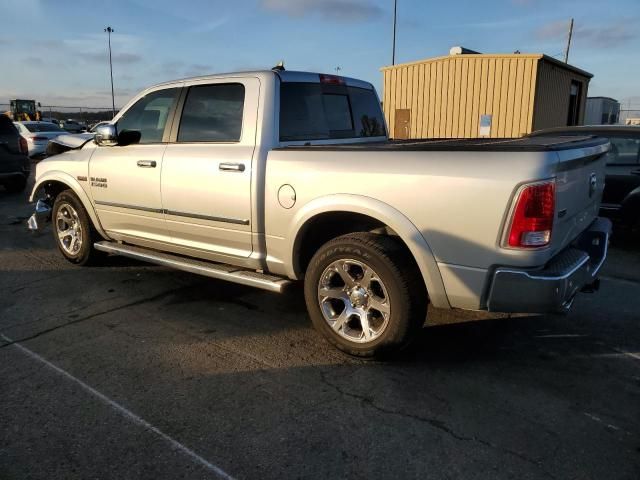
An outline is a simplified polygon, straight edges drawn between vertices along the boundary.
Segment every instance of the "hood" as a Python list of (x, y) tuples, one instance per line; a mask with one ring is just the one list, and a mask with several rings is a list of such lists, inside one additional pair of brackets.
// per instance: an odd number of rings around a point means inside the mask
[(94, 138), (95, 133), (84, 133), (80, 134), (64, 134), (50, 140), (47, 146), (47, 156), (56, 155), (64, 152), (70, 150), (82, 148), (83, 146)]

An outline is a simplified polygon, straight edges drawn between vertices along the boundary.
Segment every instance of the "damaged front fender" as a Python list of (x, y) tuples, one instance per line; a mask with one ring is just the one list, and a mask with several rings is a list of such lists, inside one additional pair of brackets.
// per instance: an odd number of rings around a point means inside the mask
[(52, 206), (50, 198), (44, 198), (38, 200), (36, 204), (34, 212), (27, 222), (28, 229), (32, 231), (42, 231), (45, 224), (51, 221), (52, 210)]
[(67, 151), (81, 148), (95, 137), (94, 133), (81, 133), (83, 134), (61, 135), (49, 141), (47, 145), (46, 154), (48, 156), (58, 155)]

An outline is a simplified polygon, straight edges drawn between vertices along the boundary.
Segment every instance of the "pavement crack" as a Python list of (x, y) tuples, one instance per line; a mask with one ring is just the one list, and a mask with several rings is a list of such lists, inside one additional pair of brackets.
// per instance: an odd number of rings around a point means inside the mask
[(25, 283), (11, 290), (11, 293), (17, 293), (34, 284), (44, 281), (49, 281), (66, 275), (68, 273), (66, 272), (55, 275), (48, 275), (42, 278), (39, 278)]
[(177, 288), (171, 289), (154, 295), (101, 311), (90, 314), (38, 332), (32, 335), (0, 344), (0, 349), (5, 348), (14, 344), (31, 340), (61, 329), (81, 323), (97, 317), (127, 308), (151, 302), (158, 299), (189, 287), (182, 286)]
[[(510, 455), (538, 468), (542, 468), (542, 462), (531, 458), (519, 452), (499, 446), (491, 442), (475, 437), (463, 435), (459, 434), (449, 427), (442, 421), (432, 418), (391, 409), (377, 405), (370, 396), (363, 395), (346, 391), (336, 384), (328, 380), (324, 371), (320, 371), (320, 375), (322, 383), (333, 389), (342, 395), (355, 399), (379, 412), (384, 414), (397, 416), (427, 424), (436, 429), (459, 441), (468, 442), (475, 442), (488, 448)], [(556, 480), (555, 476), (545, 470), (542, 470), (546, 477)]]

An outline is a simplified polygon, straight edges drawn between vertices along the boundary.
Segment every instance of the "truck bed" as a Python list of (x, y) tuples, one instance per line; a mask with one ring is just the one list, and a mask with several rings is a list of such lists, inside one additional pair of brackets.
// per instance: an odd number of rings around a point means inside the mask
[(394, 140), (382, 142), (373, 142), (341, 144), (305, 145), (286, 146), (279, 149), (294, 150), (350, 151), (495, 151), (532, 152), (565, 150), (591, 147), (601, 145), (609, 141), (605, 138), (592, 136), (552, 136), (548, 137), (528, 137), (507, 139), (501, 138), (459, 139)]

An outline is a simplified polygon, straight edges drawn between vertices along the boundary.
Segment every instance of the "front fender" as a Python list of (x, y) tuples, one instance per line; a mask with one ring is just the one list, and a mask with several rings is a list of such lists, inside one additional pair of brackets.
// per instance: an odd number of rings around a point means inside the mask
[(349, 212), (366, 215), (383, 223), (395, 231), (408, 247), (420, 270), (429, 294), (430, 301), (435, 307), (444, 308), (450, 308), (441, 275), (431, 248), (414, 224), (398, 210), (385, 203), (370, 197), (348, 194), (337, 194), (317, 198), (306, 204), (296, 212), (286, 237), (288, 242), (287, 248), (288, 258), (286, 262), (287, 275), (291, 278), (295, 278), (294, 259), (297, 238), (306, 223), (316, 216), (324, 213), (337, 212)]
[(102, 227), (96, 213), (92, 202), (84, 189), (77, 179), (70, 175), (64, 172), (56, 170), (52, 170), (44, 173), (38, 178), (37, 178), (29, 198), (29, 202), (33, 202), (37, 200), (35, 197), (38, 191), (48, 182), (58, 182), (64, 184), (75, 193), (82, 203), (98, 233), (105, 238), (109, 238)]

